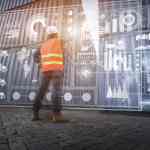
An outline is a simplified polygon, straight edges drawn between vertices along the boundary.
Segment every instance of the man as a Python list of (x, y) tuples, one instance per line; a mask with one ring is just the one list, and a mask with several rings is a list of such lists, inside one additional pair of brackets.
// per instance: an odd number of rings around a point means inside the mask
[(52, 113), (49, 117), (51, 120), (55, 122), (64, 120), (61, 113), (62, 106), (61, 105), (61, 98), (60, 96), (62, 88), (63, 82), (64, 62), (64, 57), (63, 52), (64, 54), (63, 47), (63, 42), (58, 36), (58, 34), (56, 28), (52, 28), (50, 30), (49, 29), (48, 40), (44, 42), (41, 46), (40, 51), (38, 51), (35, 55), (35, 60), (36, 62), (40, 62), (40, 67), (43, 74), (42, 82), (38, 93), (36, 96), (33, 106), (33, 121), (39, 120), (39, 111), (41, 107), (41, 102), (44, 97), (46, 92), (47, 92), (49, 85), (49, 83), (51, 83), (53, 87), (52, 94)]

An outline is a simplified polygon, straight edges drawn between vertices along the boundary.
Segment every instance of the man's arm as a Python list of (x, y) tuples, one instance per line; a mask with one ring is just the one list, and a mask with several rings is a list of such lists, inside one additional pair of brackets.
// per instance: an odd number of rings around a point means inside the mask
[(34, 54), (34, 61), (39, 64), (40, 64), (41, 60), (40, 48), (38, 48), (36, 52)]

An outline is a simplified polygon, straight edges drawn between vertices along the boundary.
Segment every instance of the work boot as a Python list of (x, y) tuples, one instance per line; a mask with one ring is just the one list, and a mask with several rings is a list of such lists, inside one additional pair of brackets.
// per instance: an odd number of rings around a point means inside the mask
[(32, 121), (36, 121), (40, 120), (39, 117), (39, 113), (37, 112), (33, 112), (33, 116)]
[(65, 118), (64, 117), (62, 113), (60, 112), (53, 112), (52, 118), (52, 122), (57, 123), (64, 123), (69, 122), (69, 120)]

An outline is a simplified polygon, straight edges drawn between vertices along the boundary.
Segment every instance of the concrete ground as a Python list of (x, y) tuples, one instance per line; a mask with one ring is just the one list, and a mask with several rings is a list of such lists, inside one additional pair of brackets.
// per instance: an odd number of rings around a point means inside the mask
[(41, 116), (42, 120), (37, 122), (31, 122), (32, 115), (32, 111), (28, 109), (0, 109), (0, 150), (150, 150), (150, 114), (138, 113), (126, 113), (114, 112), (82, 111), (64, 111), (65, 116), (70, 119), (70, 123), (61, 123), (61, 124), (49, 122), (47, 118), (47, 111), (43, 110), (41, 112)]

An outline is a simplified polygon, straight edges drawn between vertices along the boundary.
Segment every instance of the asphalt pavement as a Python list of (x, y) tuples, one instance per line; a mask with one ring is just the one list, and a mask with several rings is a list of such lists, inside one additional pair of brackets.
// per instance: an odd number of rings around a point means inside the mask
[(80, 110), (72, 111), (65, 111), (63, 112), (66, 118), (71, 121), (67, 123), (54, 123), (50, 122), (47, 118), (48, 110), (41, 110), (40, 115), (41, 120), (37, 122), (32, 122), (32, 111), (29, 109), (24, 109), (0, 108), (0, 150), (150, 150), (150, 114), (148, 113), (125, 112), (125, 113), (120, 112), (100, 111), (78, 111)]

